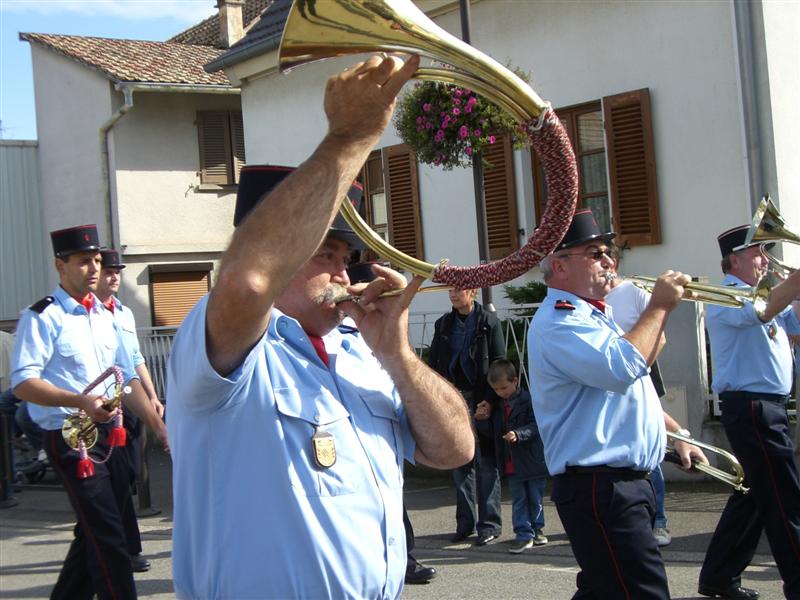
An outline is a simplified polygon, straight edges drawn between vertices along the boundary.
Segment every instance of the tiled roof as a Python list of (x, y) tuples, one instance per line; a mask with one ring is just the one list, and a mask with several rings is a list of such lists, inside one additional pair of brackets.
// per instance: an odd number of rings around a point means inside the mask
[(20, 39), (38, 44), (99, 71), (115, 82), (131, 82), (202, 85), (231, 85), (224, 73), (208, 73), (203, 69), (203, 65), (219, 57), (224, 51), (208, 46), (163, 42), (145, 41), (30, 33), (20, 33)]
[[(166, 41), (174, 43), (188, 44), (210, 46), (218, 48), (223, 48), (220, 37), (219, 12), (194, 26), (174, 36)], [(243, 25), (245, 32), (257, 21), (264, 9), (271, 4), (272, 0), (245, 0), (243, 11)]]
[(213, 72), (243, 61), (251, 57), (269, 52), (278, 48), (283, 30), (292, 2), (291, 0), (274, 0), (258, 21), (253, 24), (245, 36), (220, 56), (206, 65), (206, 69)]

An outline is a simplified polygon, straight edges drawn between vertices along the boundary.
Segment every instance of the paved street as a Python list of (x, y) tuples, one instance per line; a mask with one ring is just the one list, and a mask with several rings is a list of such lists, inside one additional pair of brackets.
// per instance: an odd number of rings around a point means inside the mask
[[(522, 598), (568, 599), (574, 590), (576, 565), (552, 503), (546, 502), (546, 532), (551, 543), (517, 556), (507, 554), (508, 544), (512, 539), (510, 494), (504, 488), (503, 519), (508, 525), (498, 542), (479, 548), (468, 543), (450, 544), (449, 540), (454, 528), (453, 494), (449, 477), (411, 468), (407, 474), (406, 500), (417, 537), (417, 558), (438, 570), (438, 576), (429, 584), (406, 587), (403, 597), (407, 599), (481, 599), (502, 600)], [(46, 598), (56, 578), (72, 535), (72, 512), (62, 490), (46, 490), (39, 486), (26, 486), (17, 496), (19, 505), (0, 511), (0, 598)], [(663, 550), (673, 598), (696, 598), (696, 580), (705, 549), (727, 495), (722, 485), (706, 482), (694, 484), (667, 484), (666, 506), (674, 542)], [(171, 578), (171, 496), (169, 490), (170, 458), (154, 450), (150, 456), (152, 504), (161, 514), (140, 519), (145, 554), (154, 566), (148, 573), (136, 574), (138, 591), (141, 598), (165, 599), (173, 597)], [(780, 579), (766, 543), (763, 539), (753, 563), (745, 573), (744, 584), (759, 589), (765, 600), (782, 598)]]

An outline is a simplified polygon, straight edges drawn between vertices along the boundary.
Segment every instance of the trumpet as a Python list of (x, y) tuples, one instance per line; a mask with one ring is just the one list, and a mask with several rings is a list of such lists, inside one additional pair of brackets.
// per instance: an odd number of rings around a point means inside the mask
[[(347, 293), (343, 286), (338, 286), (332, 293), (332, 297), (325, 299), (336, 304), (347, 301), (352, 301), (358, 303), (361, 296)], [(456, 288), (453, 286), (445, 284), (438, 284), (419, 288), (414, 294), (432, 292), (449, 291)], [(378, 298), (396, 297), (404, 293), (405, 288), (401, 288), (386, 291), (380, 294)]]
[[(752, 303), (757, 315), (761, 316), (765, 314), (772, 286), (768, 277), (762, 277), (754, 287), (736, 287), (705, 284), (694, 282), (687, 283), (683, 288), (691, 294), (681, 298), (687, 301), (700, 302), (738, 308), (742, 307), (748, 302)], [(652, 292), (657, 279), (652, 277), (638, 276), (633, 276), (624, 278), (645, 291)], [(619, 277), (613, 273), (606, 273), (606, 279), (611, 280)]]
[[(719, 455), (730, 462), (731, 472), (723, 470), (708, 464), (702, 463), (698, 461), (693, 461), (692, 468), (702, 472), (731, 486), (736, 490), (746, 494), (750, 490), (743, 485), (744, 477), (744, 472), (742, 467), (738, 460), (733, 454), (722, 449), (679, 434), (674, 432), (667, 432), (667, 436), (673, 439), (685, 442), (702, 448)], [(668, 448), (664, 458), (667, 461), (680, 465), (682, 462), (678, 454), (673, 448)]]
[[(97, 442), (98, 434), (97, 426), (84, 411), (80, 410), (76, 413), (69, 415), (65, 420), (62, 426), (62, 436), (65, 442), (74, 450), (80, 450), (82, 445), (87, 450), (93, 447)], [(131, 388), (123, 385), (123, 376), (121, 371), (117, 366), (112, 366), (101, 374), (97, 379), (84, 389), (83, 394), (88, 393), (108, 377), (114, 376), (114, 382), (113, 393), (108, 401), (101, 406), (110, 413), (121, 404), (123, 394), (131, 393)]]

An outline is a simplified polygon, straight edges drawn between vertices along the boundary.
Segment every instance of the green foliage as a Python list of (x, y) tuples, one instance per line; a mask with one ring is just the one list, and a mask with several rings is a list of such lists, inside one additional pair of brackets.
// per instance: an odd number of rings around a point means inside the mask
[[(491, 102), (477, 95), (474, 91), (454, 85), (431, 81), (419, 82), (399, 100), (394, 120), (394, 124), (402, 140), (413, 149), (420, 163), (443, 167), (446, 171), (456, 167), (471, 166), (473, 154), (496, 142), (498, 135), (511, 133), (515, 149), (530, 146), (530, 139), (525, 129), (519, 127), (512, 117)], [(524, 74), (517, 72), (524, 79), (528, 80)]]
[[(505, 296), (515, 304), (533, 304), (542, 302), (547, 294), (547, 287), (543, 282), (535, 281), (531, 281), (521, 286), (503, 285)], [(520, 309), (516, 314), (522, 315), (531, 315), (535, 310)]]

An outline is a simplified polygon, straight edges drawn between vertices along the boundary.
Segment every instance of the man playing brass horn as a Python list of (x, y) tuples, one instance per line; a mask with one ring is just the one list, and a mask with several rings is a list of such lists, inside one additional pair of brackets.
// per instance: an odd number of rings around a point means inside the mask
[[(758, 592), (741, 586), (741, 575), (754, 555), (761, 533), (765, 531), (784, 585), (786, 598), (800, 599), (800, 485), (789, 428), (786, 404), (791, 390), (793, 362), (788, 336), (800, 334), (797, 303), (793, 309), (790, 305), (800, 294), (800, 271), (796, 271), (771, 291), (764, 315), (758, 316), (750, 302), (741, 309), (710, 305), (706, 308), (706, 324), (711, 341), (713, 370), (713, 390), (719, 394), (722, 421), (733, 452), (744, 467), (749, 494), (732, 493), (722, 514), (709, 546), (699, 580), (699, 592), (706, 596), (729, 598), (758, 598)], [(741, 226), (722, 233), (718, 238), (726, 286), (754, 286), (767, 272), (768, 263), (757, 244), (744, 247), (748, 226)]]
[[(345, 266), (357, 240), (351, 229), (334, 219), (335, 211), (389, 121), (397, 92), (418, 67), (418, 59), (372, 58), (327, 80), (324, 104), (330, 130), (312, 155), (294, 171), (272, 167), (248, 167), (237, 194), (238, 227), (222, 260), (216, 285), (185, 320), (175, 339), (168, 370), (168, 425), (174, 468), (173, 574), (178, 598), (337, 598), (398, 598), (402, 589), (407, 560), (402, 516), (403, 460), (415, 460), (436, 468), (453, 468), (470, 461), (474, 448), (466, 405), (454, 387), (420, 361), (408, 343), (408, 307), (423, 278), (416, 278), (399, 297), (377, 299), (379, 293), (406, 285), (403, 275), (376, 265), (376, 279), (350, 291), (361, 292), (359, 301), (334, 302), (341, 287), (350, 287)], [(347, 314), (359, 327), (337, 327)]]
[[(663, 347), (663, 332), (668, 316), (682, 298), (689, 276), (668, 270), (656, 281), (650, 302), (628, 334), (621, 331), (604, 299), (609, 291), (614, 264), (608, 253), (614, 233), (601, 233), (590, 210), (578, 210), (560, 246), (540, 263), (549, 293), (532, 321), (528, 344), (533, 405), (543, 442), (548, 470), (554, 478), (552, 496), (579, 565), (576, 597), (607, 598), (670, 598), (663, 560), (652, 532), (656, 501), (647, 474), (663, 460), (667, 430), (680, 431), (678, 423), (663, 411), (647, 371)], [(706, 461), (698, 447), (681, 442), (674, 443), (685, 468), (690, 468), (692, 459)]]

